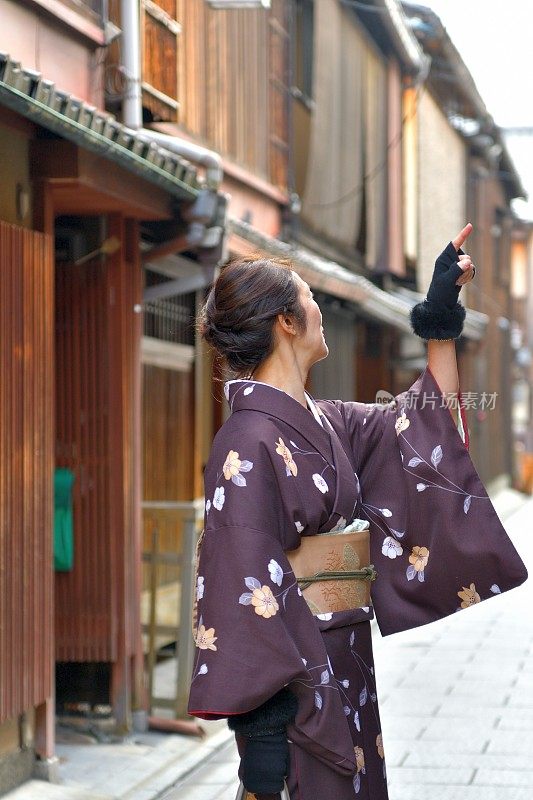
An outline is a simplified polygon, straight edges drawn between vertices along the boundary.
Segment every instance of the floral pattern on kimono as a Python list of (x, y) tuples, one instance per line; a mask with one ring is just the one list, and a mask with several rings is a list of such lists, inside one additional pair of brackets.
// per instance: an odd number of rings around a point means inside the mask
[[(389, 406), (339, 401), (317, 401), (323, 425), (297, 401), (276, 388), (253, 381), (232, 382), (225, 388), (232, 413), (215, 437), (205, 473), (206, 508), (196, 590), (198, 606), (197, 648), (188, 711), (202, 718), (220, 718), (254, 709), (286, 685), (299, 697), (296, 722), (288, 727), (292, 766), (288, 781), (291, 798), (309, 800), (332, 795), (338, 800), (387, 800), (384, 748), (379, 717), (369, 621), (375, 613), (382, 632), (388, 634), (435, 620), (520, 584), (528, 574), (497, 517), (447, 407), (412, 407), (407, 396), (439, 391), (428, 367), (407, 392), (397, 395)], [(302, 537), (341, 529), (356, 516), (370, 522), (371, 556), (379, 575), (372, 587), (373, 606), (312, 616), (297, 584), (285, 552), (299, 546)]]

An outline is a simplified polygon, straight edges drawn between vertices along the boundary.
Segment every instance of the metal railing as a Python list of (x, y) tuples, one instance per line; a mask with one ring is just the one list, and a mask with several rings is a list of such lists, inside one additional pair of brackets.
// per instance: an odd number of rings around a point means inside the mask
[[(156, 708), (165, 708), (173, 710), (176, 718), (187, 717), (187, 704), (195, 646), (192, 636), (191, 625), (194, 591), (194, 567), (196, 544), (203, 517), (204, 505), (203, 498), (187, 502), (165, 502), (147, 501), (142, 503), (144, 523), (148, 525), (150, 533), (150, 551), (143, 551), (143, 563), (150, 566), (148, 583), (149, 601), (149, 620), (141, 626), (148, 638), (147, 659), (147, 671), (150, 714)], [(175, 697), (158, 697), (155, 691), (155, 670), (157, 662), (158, 640), (161, 636), (176, 643), (177, 673)], [(179, 614), (175, 625), (159, 624), (158, 619), (158, 592), (164, 584), (159, 582), (160, 567), (173, 567), (179, 570)], [(169, 522), (175, 526), (175, 550), (161, 550), (161, 524), (168, 526)]]

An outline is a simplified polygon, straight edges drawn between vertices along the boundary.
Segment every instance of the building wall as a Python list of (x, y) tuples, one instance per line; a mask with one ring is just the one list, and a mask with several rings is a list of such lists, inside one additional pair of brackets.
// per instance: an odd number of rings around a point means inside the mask
[(24, 67), (40, 71), (47, 79), (55, 82), (57, 87), (99, 107), (104, 106), (103, 66), (95, 59), (96, 43), (75, 33), (71, 28), (61, 23), (52, 16), (36, 12), (32, 8), (14, 0), (0, 0), (0, 50), (9, 53), (11, 57), (21, 62)]
[(418, 224), (417, 281), (419, 290), (425, 292), (429, 286), (436, 258), (453, 236), (460, 231), (466, 222), (465, 215), (466, 159), (465, 146), (461, 138), (450, 126), (444, 114), (427, 90), (419, 94), (418, 109)]

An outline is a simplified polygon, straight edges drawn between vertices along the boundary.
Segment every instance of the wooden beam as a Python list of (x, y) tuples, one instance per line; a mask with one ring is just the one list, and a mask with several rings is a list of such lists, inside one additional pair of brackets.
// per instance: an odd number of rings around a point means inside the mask
[(173, 219), (172, 209), (173, 198), (162, 189), (130, 173), (111, 161), (64, 140), (36, 140), (31, 143), (30, 153), (32, 179), (48, 179), (53, 189), (57, 213), (82, 214), (110, 213), (119, 212), (130, 218), (146, 220)]

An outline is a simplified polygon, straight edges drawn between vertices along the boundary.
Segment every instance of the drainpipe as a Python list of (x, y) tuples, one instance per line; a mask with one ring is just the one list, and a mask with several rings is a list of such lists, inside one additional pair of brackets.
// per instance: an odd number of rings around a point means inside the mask
[(122, 70), (125, 76), (126, 86), (123, 105), (123, 124), (148, 138), (170, 151), (204, 167), (206, 171), (206, 187), (214, 192), (218, 190), (223, 178), (222, 160), (219, 154), (178, 137), (143, 128), (142, 111), (142, 101), (139, 0), (121, 0), (122, 50)]

